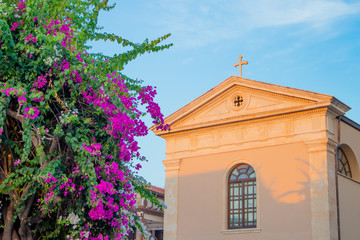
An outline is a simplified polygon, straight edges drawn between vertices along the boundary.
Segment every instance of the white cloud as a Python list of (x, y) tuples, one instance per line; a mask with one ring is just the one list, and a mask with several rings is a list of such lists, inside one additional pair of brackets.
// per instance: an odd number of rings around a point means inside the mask
[(261, 27), (280, 26), (294, 24), (307, 23), (311, 25), (325, 25), (340, 17), (351, 15), (359, 13), (360, 7), (360, 3), (353, 4), (349, 4), (339, 1), (334, 1), (318, 0), (314, 1), (310, 0), (291, 0), (293, 1), (275, 0), (270, 1), (262, 0), (250, 1), (245, 4), (240, 4), (240, 8), (243, 8), (244, 12), (252, 22), (253, 27)]
[(331, 24), (341, 17), (346, 17), (360, 13), (360, 3), (356, 3), (352, 4), (337, 0), (257, 0), (248, 1), (230, 0), (226, 1), (214, 0), (203, 1), (183, 0), (160, 0), (156, 6), (152, 4), (151, 8), (161, 14), (160, 20), (155, 21), (155, 25), (162, 27), (165, 32), (171, 32), (179, 41), (183, 45), (191, 47), (197, 47), (227, 39), (235, 39), (259, 28), (263, 28), (283, 26), (289, 26), (297, 24), (304, 24), (303, 29), (328, 29)]

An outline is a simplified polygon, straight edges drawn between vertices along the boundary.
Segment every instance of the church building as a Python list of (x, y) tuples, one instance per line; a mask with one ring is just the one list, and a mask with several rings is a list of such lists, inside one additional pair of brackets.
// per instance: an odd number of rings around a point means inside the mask
[(164, 240), (330, 240), (353, 240), (360, 239), (360, 126), (344, 115), (351, 108), (333, 96), (231, 76), (215, 87), (167, 117), (164, 122), (172, 127), (169, 132), (162, 132), (153, 128), (154, 133), (166, 140), (165, 179), (165, 203), (167, 207), (164, 214)]

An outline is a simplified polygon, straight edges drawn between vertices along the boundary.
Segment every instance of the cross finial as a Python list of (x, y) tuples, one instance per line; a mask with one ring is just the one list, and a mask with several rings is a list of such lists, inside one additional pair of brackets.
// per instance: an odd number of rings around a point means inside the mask
[(246, 61), (242, 62), (242, 57), (244, 56), (240, 55), (239, 56), (239, 63), (234, 63), (233, 66), (235, 67), (239, 66), (239, 77), (242, 77), (242, 65), (247, 65), (248, 63), (248, 61), (244, 60)]

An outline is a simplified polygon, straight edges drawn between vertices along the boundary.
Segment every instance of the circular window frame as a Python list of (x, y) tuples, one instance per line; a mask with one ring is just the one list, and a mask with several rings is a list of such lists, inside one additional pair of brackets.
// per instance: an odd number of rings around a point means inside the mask
[[(245, 93), (239, 92), (235, 92), (237, 93), (232, 94), (228, 101), (228, 104), (232, 110), (237, 111), (243, 110), (246, 106), (248, 102), (247, 95)], [(236, 106), (235, 103), (235, 99), (237, 98), (241, 98), (241, 102), (240, 106)]]

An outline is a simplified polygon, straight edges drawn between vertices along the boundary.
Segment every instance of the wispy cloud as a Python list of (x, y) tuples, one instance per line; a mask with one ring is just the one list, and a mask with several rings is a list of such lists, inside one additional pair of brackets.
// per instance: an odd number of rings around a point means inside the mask
[(360, 9), (360, 3), (351, 4), (347, 4), (341, 1), (334, 1), (318, 0), (314, 1), (308, 0), (291, 0), (293, 1), (275, 0), (270, 1), (262, 0), (250, 1), (245, 4), (240, 4), (240, 7), (252, 23), (252, 27), (263, 27), (280, 26), (305, 23), (316, 26), (325, 25), (330, 23), (338, 18), (359, 13)]
[(342, 18), (360, 13), (360, 3), (347, 3), (337, 0), (270, 0), (245, 1), (231, 0), (227, 1), (211, 0), (206, 1), (180, 0), (160, 0), (156, 6), (152, 5), (153, 10), (158, 11), (165, 15), (153, 23), (164, 28), (164, 31), (172, 32), (176, 38), (180, 38), (182, 45), (193, 47), (203, 46), (218, 41), (237, 38), (259, 28), (264, 28), (297, 25), (304, 24), (303, 28), (320, 30), (325, 29), (329, 29), (333, 23)]

